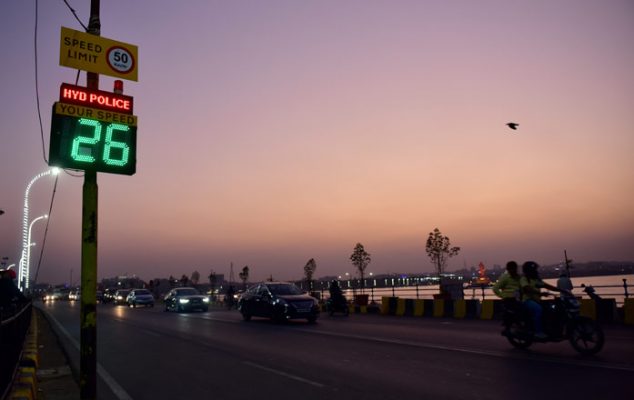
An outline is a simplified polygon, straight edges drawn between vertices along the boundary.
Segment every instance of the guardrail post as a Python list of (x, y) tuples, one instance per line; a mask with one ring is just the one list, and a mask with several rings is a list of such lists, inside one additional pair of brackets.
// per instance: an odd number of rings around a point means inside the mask
[(626, 299), (629, 298), (628, 287), (627, 283), (627, 279), (625, 278), (621, 279), (623, 280), (624, 294)]

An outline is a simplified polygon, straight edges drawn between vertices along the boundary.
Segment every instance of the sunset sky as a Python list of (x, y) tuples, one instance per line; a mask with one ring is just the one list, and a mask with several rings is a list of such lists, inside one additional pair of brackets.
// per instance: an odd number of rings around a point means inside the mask
[[(377, 274), (430, 272), (434, 269), (425, 252), (426, 235), (437, 227), (462, 251), (449, 261), (449, 269), (504, 263), (510, 259), (550, 264), (563, 261), (564, 248), (574, 261), (634, 261), (634, 2), (626, 0), (352, 1), (143, 1), (101, 0), (102, 36), (139, 46), (139, 82), (125, 81), (125, 94), (133, 96), (139, 125), (136, 175), (99, 174), (99, 278), (131, 273), (146, 279), (199, 272), (205, 278), (211, 269), (228, 276), (231, 261), (236, 275), (245, 264), (251, 268), (251, 279), (301, 279), (307, 259), (316, 258), (318, 277), (356, 272), (348, 259), (357, 241), (373, 256), (368, 270)], [(35, 1), (5, 0), (0, 5), (1, 71), (0, 144), (0, 255), (18, 263), (21, 249), (22, 202), (27, 182), (47, 167), (52, 103), (58, 100), (60, 83), (75, 83), (76, 71), (59, 65), (60, 28), (82, 29), (62, 0), (38, 2), (37, 63), (45, 155), (38, 120), (35, 84)], [(59, 180), (38, 282), (67, 283), (72, 268), (77, 283), (80, 272), (82, 179), (62, 173)], [(34, 185), (31, 196), (31, 219), (48, 212), (55, 179), (45, 176)], [(31, 276), (35, 274), (45, 223), (34, 225)], [(90, 1), (68, 0), (84, 24), (88, 22)], [(100, 89), (111, 91), (114, 78), (101, 76)], [(521, 124), (516, 132), (504, 125), (512, 121)]]

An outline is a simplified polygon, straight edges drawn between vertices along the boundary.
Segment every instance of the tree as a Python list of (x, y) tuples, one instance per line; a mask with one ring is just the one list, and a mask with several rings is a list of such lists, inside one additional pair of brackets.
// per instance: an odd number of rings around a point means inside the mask
[(239, 274), (239, 276), (243, 283), (243, 289), (247, 290), (246, 289), (246, 283), (248, 279), (249, 275), (249, 267), (247, 266), (245, 266)]
[(312, 258), (305, 264), (304, 269), (305, 275), (308, 287), (308, 289), (311, 293), (313, 290), (313, 276), (317, 268), (315, 260)]
[(442, 235), (438, 228), (435, 228), (433, 232), (430, 232), (426, 243), (426, 252), (432, 262), (436, 267), (436, 271), (439, 277), (444, 271), (447, 262), (449, 258), (459, 253), (461, 247), (451, 247), (450, 239), (446, 236)]
[(364, 274), (365, 270), (371, 261), (371, 255), (365, 251), (364, 247), (361, 243), (357, 243), (350, 257), (351, 262), (357, 269), (360, 275), (361, 281), (361, 286), (362, 292), (365, 285), (364, 278)]
[(198, 271), (194, 271), (191, 275), (191, 280), (194, 285), (197, 285), (200, 279), (200, 274)]
[(187, 275), (183, 274), (180, 280), (181, 286), (187, 286), (188, 281), (189, 283), (189, 277), (188, 279)]

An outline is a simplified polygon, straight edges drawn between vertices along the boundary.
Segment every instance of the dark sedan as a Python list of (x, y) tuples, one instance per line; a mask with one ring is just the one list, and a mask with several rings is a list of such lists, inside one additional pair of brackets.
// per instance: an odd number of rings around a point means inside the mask
[(298, 319), (305, 318), (311, 323), (315, 322), (319, 315), (319, 305), (317, 299), (306, 294), (293, 283), (283, 282), (265, 282), (253, 286), (243, 293), (238, 302), (238, 309), (241, 313), (244, 320), (249, 321), (252, 316), (265, 317), (270, 318), (276, 321), (283, 321), (291, 319)]
[(154, 307), (154, 298), (152, 294), (149, 290), (145, 289), (133, 289), (128, 295), (126, 300), (129, 306), (134, 308), (138, 306)]
[(182, 312), (198, 310), (206, 312), (209, 306), (209, 297), (205, 295), (201, 295), (195, 288), (187, 287), (181, 287), (170, 290), (164, 298), (165, 307), (165, 311), (173, 311)]

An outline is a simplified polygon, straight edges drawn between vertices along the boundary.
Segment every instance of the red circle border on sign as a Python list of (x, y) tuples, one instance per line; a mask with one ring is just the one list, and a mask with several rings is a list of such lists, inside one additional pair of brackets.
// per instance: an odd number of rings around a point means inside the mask
[[(131, 51), (130, 52), (127, 48), (120, 46), (116, 45), (111, 47), (106, 51), (106, 61), (109, 67), (114, 71), (120, 74), (128, 74), (132, 72), (135, 68), (136, 64), (136, 61)], [(124, 50), (129, 54), (132, 61), (131, 67), (130, 67), (129, 71), (123, 72), (118, 70), (112, 66), (109, 59), (109, 54), (115, 49), (120, 49)]]

